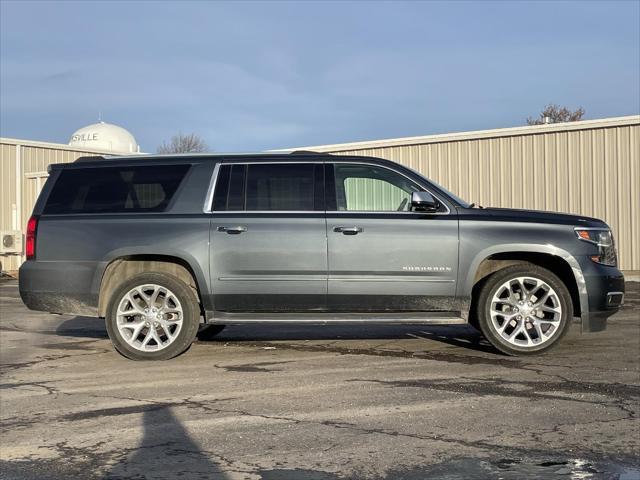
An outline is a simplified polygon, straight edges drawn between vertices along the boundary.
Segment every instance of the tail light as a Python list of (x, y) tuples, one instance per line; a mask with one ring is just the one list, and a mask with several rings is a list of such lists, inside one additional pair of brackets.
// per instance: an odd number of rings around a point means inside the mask
[(37, 216), (31, 216), (28, 221), (27, 226), (25, 246), (25, 251), (26, 259), (29, 260), (35, 259), (36, 249), (36, 236), (38, 220)]

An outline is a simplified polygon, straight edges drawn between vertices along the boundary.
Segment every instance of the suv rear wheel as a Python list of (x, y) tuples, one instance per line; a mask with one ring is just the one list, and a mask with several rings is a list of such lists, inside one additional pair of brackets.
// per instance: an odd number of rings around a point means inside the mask
[(560, 279), (549, 270), (533, 265), (517, 265), (505, 268), (491, 275), (486, 281), (480, 292), (478, 303), (478, 324), (485, 337), (501, 352), (511, 355), (522, 355), (540, 353), (554, 347), (566, 333), (573, 319), (572, 303), (568, 289)]
[(200, 311), (197, 297), (191, 288), (178, 278), (162, 273), (144, 273), (125, 281), (112, 295), (107, 308), (106, 325), (109, 336), (116, 350), (127, 358), (135, 360), (164, 360), (172, 358), (184, 352), (194, 340), (199, 326)]

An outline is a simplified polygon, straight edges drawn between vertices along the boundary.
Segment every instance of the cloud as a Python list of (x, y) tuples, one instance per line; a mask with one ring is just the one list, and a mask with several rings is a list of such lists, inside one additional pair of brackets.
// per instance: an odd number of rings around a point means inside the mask
[(79, 78), (82, 76), (80, 70), (74, 69), (66, 69), (68, 70), (59, 71), (54, 73), (46, 74), (42, 77), (45, 82), (51, 82), (66, 81), (70, 79)]

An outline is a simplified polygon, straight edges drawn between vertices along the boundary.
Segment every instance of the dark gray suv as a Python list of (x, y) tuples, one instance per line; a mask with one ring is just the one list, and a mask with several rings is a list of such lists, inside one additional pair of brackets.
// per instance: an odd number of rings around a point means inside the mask
[(624, 277), (617, 268), (613, 235), (605, 223), (596, 219), (556, 213), (474, 207), (412, 170), (392, 162), (375, 158), (298, 152), (292, 154), (148, 156), (83, 158), (72, 164), (50, 165), (50, 174), (29, 221), (26, 242), (27, 260), (20, 269), (20, 294), (29, 309), (106, 318), (107, 331), (117, 351), (131, 359), (168, 359), (185, 351), (199, 333), (211, 337), (228, 324), (285, 323), (379, 323), (474, 324), (497, 349), (508, 354), (536, 354), (556, 345), (566, 332), (574, 316), (580, 317), (583, 331), (600, 331), (624, 299)]

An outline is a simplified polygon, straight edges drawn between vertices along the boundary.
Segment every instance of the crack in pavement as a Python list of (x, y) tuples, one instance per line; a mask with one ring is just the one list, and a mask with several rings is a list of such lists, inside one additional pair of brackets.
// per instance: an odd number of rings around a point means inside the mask
[(32, 360), (24, 362), (0, 364), (0, 374), (15, 370), (31, 367), (45, 362), (52, 361), (69, 358), (76, 355), (70, 354), (60, 354), (58, 355), (51, 355), (41, 356), (37, 357)]
[[(229, 415), (229, 414), (289, 423), (296, 425), (316, 425), (339, 429), (344, 429), (366, 435), (381, 435), (393, 437), (399, 437), (432, 442), (442, 442), (446, 444), (453, 444), (477, 450), (488, 451), (492, 453), (500, 452), (504, 454), (535, 455), (548, 455), (549, 451), (539, 448), (505, 445), (479, 440), (466, 440), (438, 434), (430, 435), (399, 431), (383, 428), (375, 428), (360, 426), (353, 423), (330, 420), (313, 420), (288, 416), (262, 414), (242, 409), (221, 408), (210, 405), (210, 401), (198, 401), (187, 397), (179, 401), (171, 402), (173, 407), (198, 408), (211, 413)], [(587, 449), (573, 450), (573, 454), (579, 454), (592, 459), (596, 455), (602, 459), (602, 452), (597, 452)], [(162, 403), (152, 400), (136, 399), (128, 397), (101, 396), (109, 398), (133, 400), (150, 403)], [(213, 402), (217, 403), (222, 399), (214, 399)]]
[(52, 395), (60, 393), (60, 392), (57, 388), (47, 385), (52, 382), (44, 381), (39, 382), (24, 382), (6, 383), (0, 384), (0, 390), (6, 389), (10, 389), (19, 388), (27, 386), (33, 386), (41, 388), (46, 390), (48, 394)]
[[(257, 342), (230, 342), (225, 339), (225, 346), (262, 348), (267, 347), (275, 347), (281, 350), (288, 350), (302, 352), (325, 353), (334, 353), (340, 355), (357, 355), (416, 359), (420, 359), (432, 361), (470, 365), (485, 365), (498, 366), (512, 369), (527, 370), (546, 375), (553, 375), (542, 371), (546, 368), (567, 368), (567, 365), (546, 363), (526, 363), (523, 359), (499, 356), (490, 357), (439, 351), (416, 351), (369, 348), (346, 347), (335, 345), (335, 342), (311, 345), (305, 344), (282, 343), (277, 341)], [(618, 370), (605, 367), (589, 366), (590, 369), (596, 369), (608, 372), (628, 372), (628, 370)]]
[(510, 368), (519, 368), (522, 362), (516, 359), (496, 358), (491, 358), (469, 355), (463, 355), (454, 353), (437, 351), (432, 352), (420, 351), (413, 352), (404, 350), (383, 350), (372, 348), (358, 348), (335, 346), (332, 344), (310, 345), (297, 344), (274, 342), (238, 342), (236, 343), (226, 343), (230, 346), (253, 347), (263, 348), (266, 347), (275, 347), (279, 349), (306, 352), (319, 352), (336, 353), (340, 355), (367, 355), (371, 356), (405, 358), (433, 360), (454, 363), (461, 363), (471, 365), (482, 364), (504, 366)]
[[(548, 393), (560, 391), (569, 394), (593, 394), (608, 397), (612, 397), (617, 401), (638, 401), (640, 397), (640, 386), (622, 384), (618, 383), (609, 384), (605, 383), (579, 382), (566, 380), (561, 383), (528, 381), (522, 380), (514, 381), (500, 378), (482, 379), (461, 376), (456, 378), (437, 379), (397, 380), (355, 379), (346, 380), (349, 382), (360, 382), (380, 384), (394, 388), (401, 387), (412, 387), (484, 396), (519, 397), (517, 398), (559, 400), (600, 405), (602, 401), (555, 395)], [(626, 410), (632, 419), (635, 415), (635, 410)], [(527, 390), (521, 390), (508, 387), (521, 386)]]
[(40, 417), (44, 416), (46, 412), (35, 412), (37, 413), (32, 413), (27, 416), (18, 416), (8, 417), (1, 420), (0, 427), (0, 431), (6, 433), (12, 430), (16, 430), (26, 428), (32, 425), (41, 423), (42, 421)]
[(31, 360), (24, 362), (0, 364), (0, 375), (3, 375), (9, 372), (39, 365), (45, 362), (54, 361), (75, 357), (112, 353), (112, 349), (96, 348), (87, 353), (69, 353), (53, 355), (38, 356)]
[[(242, 409), (220, 407), (219, 403), (233, 398), (206, 400), (187, 398), (171, 401), (161, 401), (110, 395), (92, 395), (93, 397), (132, 401), (145, 403), (141, 405), (103, 409), (67, 415), (64, 419), (73, 421), (104, 416), (114, 416), (141, 413), (168, 408), (195, 408), (215, 414), (243, 416), (299, 425), (315, 425), (350, 431), (362, 435), (377, 435), (457, 445), (495, 455), (510, 456), (549, 456), (550, 451), (540, 448), (523, 447), (498, 444), (487, 439), (474, 441), (435, 434), (428, 435), (414, 432), (403, 432), (387, 428), (367, 427), (353, 423), (328, 419), (318, 420), (282, 415), (269, 415)], [(90, 446), (70, 447), (67, 442), (59, 442), (49, 446), (59, 452), (60, 456), (70, 462), (78, 464), (75, 468), (85, 465), (96, 467), (109, 464), (111, 472), (121, 469), (127, 470), (128, 457), (132, 453), (144, 449), (163, 448), (162, 455), (178, 455), (207, 456), (216, 460), (221, 471), (243, 474), (256, 474), (264, 471), (261, 465), (236, 461), (211, 451), (202, 449), (195, 450), (191, 449), (177, 448), (177, 442), (168, 442), (132, 447), (124, 447), (104, 452), (97, 451), (104, 442), (99, 442)], [(572, 455), (579, 455), (586, 458), (604, 459), (601, 453), (584, 449), (572, 451)], [(530, 436), (534, 440), (547, 433), (555, 432), (562, 434), (560, 430), (564, 425), (560, 424), (549, 430), (530, 432)], [(102, 478), (118, 478), (114, 473), (108, 473)], [(610, 392), (613, 384), (605, 387), (605, 391)], [(339, 445), (334, 443), (326, 451)], [(582, 390), (590, 391), (589, 385)], [(634, 395), (638, 392), (632, 388), (631, 391)], [(375, 382), (385, 384), (395, 382)], [(554, 385), (549, 384), (549, 390)]]

